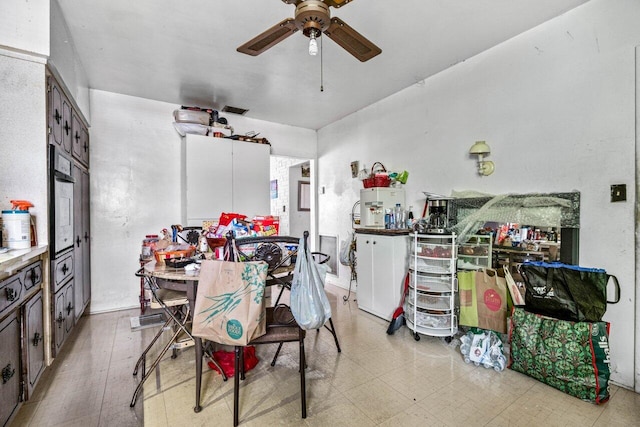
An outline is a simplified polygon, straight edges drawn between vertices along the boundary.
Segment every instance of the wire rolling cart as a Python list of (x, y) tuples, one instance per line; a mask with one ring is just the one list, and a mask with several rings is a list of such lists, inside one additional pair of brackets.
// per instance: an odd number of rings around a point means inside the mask
[(409, 266), (410, 282), (404, 309), (407, 326), (413, 331), (415, 340), (420, 340), (420, 334), (444, 338), (449, 343), (458, 331), (458, 321), (456, 313), (455, 296), (457, 289), (456, 267), (457, 263), (457, 247), (455, 234), (423, 234), (413, 233)]

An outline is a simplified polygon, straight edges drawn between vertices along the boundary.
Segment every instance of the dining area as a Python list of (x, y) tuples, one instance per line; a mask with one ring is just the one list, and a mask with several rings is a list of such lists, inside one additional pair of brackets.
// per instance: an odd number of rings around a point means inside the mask
[[(136, 362), (133, 375), (140, 378), (129, 406), (134, 408), (146, 382), (158, 368), (168, 351), (172, 350), (171, 359), (178, 358), (179, 338), (190, 341), (194, 347), (195, 383), (195, 402), (192, 410), (196, 413), (202, 412), (201, 400), (203, 368), (203, 360), (222, 377), (223, 383), (233, 376), (233, 426), (239, 425), (240, 383), (245, 380), (245, 371), (251, 368), (244, 359), (249, 354), (253, 356), (256, 344), (278, 344), (270, 365), (274, 368), (285, 343), (298, 343), (298, 361), (300, 413), (303, 420), (307, 415), (305, 368), (305, 338), (309, 329), (325, 328), (332, 334), (338, 354), (341, 350), (331, 314), (331, 308), (324, 289), (328, 255), (311, 251), (308, 242), (309, 234), (306, 230), (302, 239), (288, 236), (260, 236), (237, 238), (230, 232), (225, 238), (208, 239), (213, 250), (191, 258), (167, 258), (155, 256), (155, 260), (143, 263), (136, 273), (151, 296), (150, 305), (160, 310), (166, 319)], [(226, 359), (233, 358), (232, 366), (222, 367), (219, 362), (223, 355)], [(272, 287), (277, 287), (277, 298), (271, 302)], [(154, 359), (150, 356), (156, 346), (160, 349)], [(162, 343), (166, 331), (171, 331), (170, 338)], [(281, 249), (285, 244), (288, 249), (284, 255)], [(283, 301), (284, 294), (289, 294), (288, 302)]]

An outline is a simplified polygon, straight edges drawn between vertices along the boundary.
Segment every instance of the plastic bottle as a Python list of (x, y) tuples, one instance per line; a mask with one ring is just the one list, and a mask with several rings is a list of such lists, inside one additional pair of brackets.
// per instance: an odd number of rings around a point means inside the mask
[(385, 229), (390, 229), (391, 227), (391, 209), (385, 209), (385, 214), (384, 219)]
[(407, 228), (412, 228), (414, 218), (412, 210), (412, 208), (414, 207), (410, 206), (408, 211), (407, 218)]
[(394, 213), (395, 219), (395, 228), (398, 229), (404, 228), (404, 224), (405, 224), (403, 217), (403, 210), (400, 203), (397, 203), (395, 207)]

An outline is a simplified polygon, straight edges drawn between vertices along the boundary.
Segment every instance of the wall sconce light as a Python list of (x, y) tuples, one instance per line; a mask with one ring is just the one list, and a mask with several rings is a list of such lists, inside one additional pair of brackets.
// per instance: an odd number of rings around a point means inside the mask
[(482, 176), (487, 176), (492, 174), (495, 170), (495, 166), (493, 162), (489, 161), (483, 160), (483, 157), (490, 154), (490, 148), (485, 141), (476, 141), (469, 151), (471, 155), (478, 155), (478, 173)]

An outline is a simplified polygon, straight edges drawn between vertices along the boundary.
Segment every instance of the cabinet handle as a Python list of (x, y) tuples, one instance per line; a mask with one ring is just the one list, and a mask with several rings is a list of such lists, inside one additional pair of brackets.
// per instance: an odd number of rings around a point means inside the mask
[(76, 130), (76, 132), (74, 137), (76, 141), (77, 144), (78, 140), (79, 142), (80, 136)]
[(59, 109), (55, 109), (54, 118), (57, 124), (59, 125), (60, 123), (61, 116), (58, 110)]
[(70, 125), (69, 127), (68, 121), (65, 121), (65, 123), (64, 127), (66, 135), (69, 135)]
[(69, 269), (66, 264), (66, 262), (61, 269), (64, 275), (65, 274), (70, 270)]
[(39, 332), (35, 332), (32, 340), (33, 346), (37, 347), (39, 342), (43, 340), (43, 339), (40, 333)]
[(34, 284), (38, 283), (40, 278), (39, 277), (37, 273), (35, 268), (33, 268), (30, 273), (31, 277), (32, 284)]
[(88, 232), (85, 231), (84, 235), (84, 239), (86, 243), (87, 242), (89, 238)]
[(11, 302), (15, 301), (17, 297), (17, 292), (12, 288), (8, 287), (5, 289), (6, 295), (6, 299), (10, 302)]
[(72, 311), (74, 307), (72, 305), (70, 301), (67, 307), (66, 306), (67, 316), (69, 316), (71, 311)]
[(375, 244), (378, 242), (374, 241), (371, 243)]
[(83, 149), (84, 147), (84, 152), (86, 153), (88, 149), (88, 146), (85, 140), (84, 144)]
[(79, 247), (81, 242), (81, 240), (79, 236), (77, 236), (76, 241), (77, 247)]
[(61, 328), (61, 326), (64, 321), (63, 315), (62, 312), (59, 312), (59, 315), (56, 321), (58, 324), (58, 328)]
[(14, 376), (15, 372), (15, 368), (12, 368), (12, 366), (10, 362), (7, 366), (2, 369), (2, 379), (4, 385), (6, 383)]
[(368, 244), (369, 243), (369, 239), (368, 241), (367, 239), (365, 243)]

